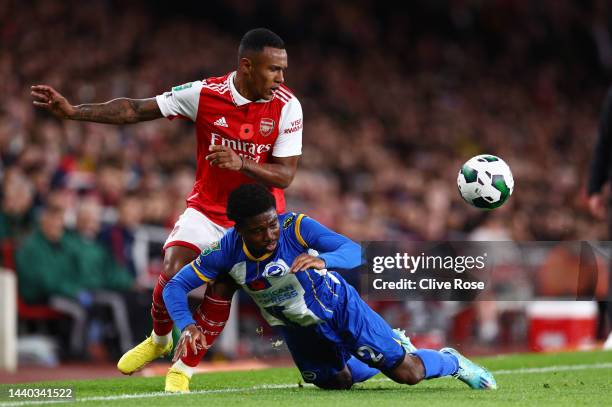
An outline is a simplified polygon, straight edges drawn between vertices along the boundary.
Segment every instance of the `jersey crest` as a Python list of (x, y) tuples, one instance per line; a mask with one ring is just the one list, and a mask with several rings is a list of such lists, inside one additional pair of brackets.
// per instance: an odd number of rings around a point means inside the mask
[(269, 136), (273, 132), (275, 124), (274, 120), (270, 118), (262, 118), (260, 121), (260, 125), (259, 130), (260, 134), (265, 137)]
[(289, 267), (284, 260), (280, 259), (277, 261), (273, 261), (269, 263), (265, 266), (264, 272), (262, 274), (263, 277), (281, 277), (289, 272)]

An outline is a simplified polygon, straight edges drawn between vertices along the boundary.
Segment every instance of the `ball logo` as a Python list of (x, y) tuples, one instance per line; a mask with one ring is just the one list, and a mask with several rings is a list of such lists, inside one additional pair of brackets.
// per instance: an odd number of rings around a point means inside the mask
[(285, 275), (289, 270), (288, 265), (280, 258), (278, 261), (267, 264), (264, 269), (262, 276), (267, 277), (279, 277)]
[(259, 130), (262, 136), (266, 137), (270, 135), (273, 132), (275, 123), (273, 119), (267, 118), (262, 118), (260, 122), (260, 126)]

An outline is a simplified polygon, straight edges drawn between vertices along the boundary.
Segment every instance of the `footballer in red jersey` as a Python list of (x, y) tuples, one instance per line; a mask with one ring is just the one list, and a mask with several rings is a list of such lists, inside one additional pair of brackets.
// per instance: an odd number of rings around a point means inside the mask
[[(212, 243), (219, 240), (232, 224), (225, 215), (228, 193), (239, 185), (247, 183), (260, 183), (268, 187), (275, 197), (279, 211), (283, 211), (285, 206), (283, 191), (293, 180), (301, 153), (302, 139), (302, 110), (299, 101), (284, 84), (284, 75), (288, 65), (284, 41), (269, 29), (259, 28), (247, 32), (242, 38), (238, 51), (238, 66), (236, 70), (223, 76), (196, 81), (175, 87), (170, 91), (148, 99), (117, 98), (105, 103), (72, 106), (59, 92), (47, 85), (34, 85), (31, 92), (34, 105), (45, 109), (62, 119), (118, 124), (136, 123), (165, 117), (169, 119), (180, 117), (195, 122), (197, 141), (197, 164), (195, 185), (187, 200), (187, 209), (180, 217), (165, 244), (163, 271), (154, 289), (152, 306), (153, 332), (151, 336), (123, 356), (118, 363), (118, 369), (125, 374), (131, 374), (153, 360), (170, 352), (172, 348), (172, 322), (163, 303), (162, 291), (165, 285), (182, 267), (193, 260)], [(218, 282), (208, 289), (198, 312), (208, 324), (205, 329), (207, 348), (178, 361), (194, 367), (223, 329), (229, 315), (231, 300), (237, 286), (228, 280)]]

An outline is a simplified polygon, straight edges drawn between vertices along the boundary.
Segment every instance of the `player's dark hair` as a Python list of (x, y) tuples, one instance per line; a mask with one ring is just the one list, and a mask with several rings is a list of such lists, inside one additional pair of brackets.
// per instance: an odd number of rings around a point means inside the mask
[(243, 57), (247, 52), (260, 52), (266, 47), (270, 47), (280, 49), (285, 49), (284, 41), (275, 33), (268, 29), (264, 28), (258, 28), (248, 31), (242, 38), (239, 47), (238, 53), (239, 57)]
[(234, 190), (229, 194), (227, 206), (227, 215), (229, 219), (233, 221), (239, 226), (248, 218), (261, 214), (271, 209), (276, 209), (276, 202), (274, 196), (263, 186), (259, 184), (244, 184)]

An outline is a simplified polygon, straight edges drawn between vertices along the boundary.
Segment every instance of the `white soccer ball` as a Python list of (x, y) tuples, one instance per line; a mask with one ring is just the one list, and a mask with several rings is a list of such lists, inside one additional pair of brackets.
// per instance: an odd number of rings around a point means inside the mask
[(496, 156), (488, 154), (484, 154), (473, 157), (464, 164), (459, 171), (457, 182), (460, 194), (467, 203), (481, 209), (492, 209), (497, 208), (507, 201), (513, 192), (514, 184), (513, 176), (509, 167), (502, 159)]

